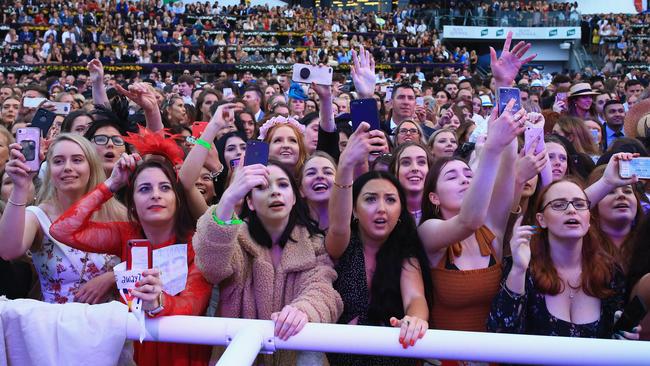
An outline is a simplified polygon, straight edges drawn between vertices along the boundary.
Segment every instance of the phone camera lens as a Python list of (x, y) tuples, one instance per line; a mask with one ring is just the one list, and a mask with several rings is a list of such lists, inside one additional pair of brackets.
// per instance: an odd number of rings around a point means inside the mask
[(303, 79), (308, 79), (310, 75), (310, 70), (307, 68), (302, 68), (300, 71), (300, 77)]

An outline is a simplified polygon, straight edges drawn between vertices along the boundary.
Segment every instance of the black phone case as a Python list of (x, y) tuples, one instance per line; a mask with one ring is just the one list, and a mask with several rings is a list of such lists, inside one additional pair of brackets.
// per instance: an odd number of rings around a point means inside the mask
[(521, 104), (520, 93), (519, 89), (515, 88), (499, 88), (498, 93), (498, 103), (499, 107), (498, 112), (500, 115), (504, 111), (506, 106), (511, 99), (515, 99), (515, 103), (512, 109), (512, 114), (518, 112), (521, 108)]
[(244, 160), (244, 166), (256, 164), (268, 165), (269, 153), (269, 146), (266, 142), (260, 141), (248, 141), (247, 143), (246, 152)]
[(625, 308), (620, 319), (615, 323), (613, 328), (614, 332), (622, 331), (631, 332), (634, 327), (640, 324), (641, 320), (646, 316), (647, 312), (646, 306), (643, 302), (639, 297), (640, 296), (635, 296)]
[(42, 136), (46, 137), (50, 129), (53, 124), (56, 117), (55, 113), (45, 109), (39, 108), (35, 114), (31, 122), (31, 127), (37, 127), (41, 130)]
[(366, 122), (370, 124), (370, 129), (373, 130), (379, 129), (380, 126), (379, 121), (379, 114), (376, 102), (374, 98), (364, 99), (353, 100), (350, 104), (352, 126), (355, 131), (362, 122)]

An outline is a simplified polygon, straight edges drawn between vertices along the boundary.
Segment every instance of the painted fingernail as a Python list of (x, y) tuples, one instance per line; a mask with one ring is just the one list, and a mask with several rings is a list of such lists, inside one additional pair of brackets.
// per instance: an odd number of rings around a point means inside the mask
[(403, 343), (404, 342), (404, 338), (402, 337), (400, 337), (399, 340), (400, 343)]
[(140, 283), (138, 282), (137, 281), (134, 285), (137, 287), (140, 287)]
[(413, 346), (414, 346), (415, 342), (414, 340), (411, 340), (410, 345)]
[(402, 344), (404, 349), (408, 348), (407, 347), (407, 344), (405, 343)]

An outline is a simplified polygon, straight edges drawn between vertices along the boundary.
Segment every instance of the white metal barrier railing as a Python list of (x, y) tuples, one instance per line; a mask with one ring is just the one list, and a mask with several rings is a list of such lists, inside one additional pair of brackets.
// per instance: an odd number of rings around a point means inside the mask
[[(467, 360), (493, 362), (559, 365), (650, 365), (650, 342), (539, 336), (431, 330), (412, 347), (405, 349), (398, 343), (399, 328), (310, 323), (297, 335), (286, 341), (276, 339), (273, 335), (274, 325), (272, 321), (243, 319), (188, 316), (170, 316), (146, 320), (146, 340), (154, 341), (229, 346), (217, 365), (251, 365), (258, 353), (279, 350), (312, 351), (420, 358)], [(127, 338), (138, 341), (139, 325), (133, 314), (129, 314)]]

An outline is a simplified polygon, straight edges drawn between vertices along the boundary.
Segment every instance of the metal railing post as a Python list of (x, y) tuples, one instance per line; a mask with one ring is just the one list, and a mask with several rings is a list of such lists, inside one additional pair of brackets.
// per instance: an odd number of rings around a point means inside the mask
[(260, 328), (253, 326), (249, 326), (239, 331), (230, 342), (225, 351), (220, 358), (216, 365), (219, 366), (233, 366), (252, 365), (256, 358), (262, 347), (264, 337)]

